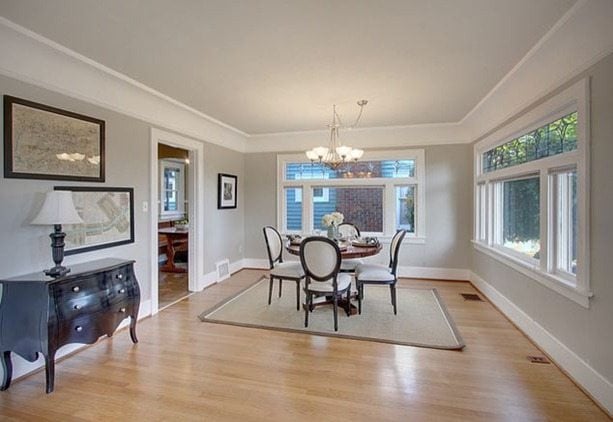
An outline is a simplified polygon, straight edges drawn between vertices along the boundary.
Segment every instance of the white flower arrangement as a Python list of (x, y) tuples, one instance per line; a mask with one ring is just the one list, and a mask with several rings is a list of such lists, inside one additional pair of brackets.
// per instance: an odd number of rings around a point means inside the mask
[(324, 215), (322, 218), (322, 223), (325, 227), (336, 226), (340, 225), (344, 220), (344, 216), (342, 213), (338, 212), (332, 212), (332, 213)]

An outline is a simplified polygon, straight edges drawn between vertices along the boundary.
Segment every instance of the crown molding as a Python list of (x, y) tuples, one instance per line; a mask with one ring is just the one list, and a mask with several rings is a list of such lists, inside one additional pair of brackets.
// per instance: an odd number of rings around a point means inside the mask
[[(325, 143), (329, 132), (321, 130), (250, 135), (200, 112), (145, 85), (12, 22), (0, 16), (0, 73), (30, 83), (122, 113), (203, 141), (209, 142), (242, 152), (300, 151)], [(355, 147), (376, 148), (472, 143), (524, 110), (613, 52), (613, 3), (609, 0), (579, 0), (530, 50), (478, 104), (459, 122), (432, 124), (362, 128), (343, 133), (345, 141)]]
[(0, 73), (13, 78), (106, 108), (197, 139), (232, 149), (241, 152), (245, 151), (245, 133), (194, 109), (141, 83), (12, 22), (0, 15)]

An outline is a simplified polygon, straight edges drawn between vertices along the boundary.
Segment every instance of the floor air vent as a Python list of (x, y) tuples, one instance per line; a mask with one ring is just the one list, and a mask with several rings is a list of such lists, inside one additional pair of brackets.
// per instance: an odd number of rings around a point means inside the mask
[(550, 363), (548, 359), (546, 357), (542, 356), (527, 356), (528, 360), (532, 363), (544, 364), (548, 364)]
[(470, 293), (461, 293), (460, 295), (467, 301), (483, 301), (480, 297), (479, 295)]
[(223, 260), (216, 263), (217, 281), (218, 282), (219, 282), (226, 279), (230, 277), (229, 260), (228, 259), (224, 260)]

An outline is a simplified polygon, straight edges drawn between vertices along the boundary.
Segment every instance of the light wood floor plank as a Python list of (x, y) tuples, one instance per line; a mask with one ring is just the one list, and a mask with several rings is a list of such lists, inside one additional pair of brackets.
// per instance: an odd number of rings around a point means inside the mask
[(444, 421), (448, 420), (527, 421), (535, 420), (590, 421), (610, 419), (554, 365), (530, 364), (525, 356), (542, 353), (488, 302), (467, 302), (458, 293), (476, 293), (469, 283), (422, 280), (401, 280), (403, 286), (437, 288), (455, 321), (467, 345), (463, 352), (438, 350), (256, 329), (199, 322), (197, 315), (257, 280), (264, 272), (255, 270), (243, 270), (224, 282), (193, 295), (153, 317), (142, 320), (137, 327), (140, 343), (134, 347), (125, 330), (58, 363), (56, 369), (56, 391), (50, 395), (44, 394), (44, 373), (40, 372), (14, 382), (10, 389), (0, 394), (0, 415), (2, 420), (59, 420), (63, 421), (126, 420), (239, 420), (243, 421), (308, 420)]

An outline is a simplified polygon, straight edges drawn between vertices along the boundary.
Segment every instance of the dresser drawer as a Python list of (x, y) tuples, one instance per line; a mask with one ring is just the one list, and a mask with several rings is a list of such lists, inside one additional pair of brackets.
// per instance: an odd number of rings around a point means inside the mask
[(108, 283), (105, 277), (98, 275), (88, 277), (56, 283), (52, 287), (53, 296), (57, 302), (68, 301), (84, 297), (91, 294), (95, 294), (101, 291), (106, 291), (108, 288)]
[(103, 311), (80, 315), (72, 320), (60, 321), (58, 328), (58, 344), (63, 345), (71, 343), (83, 343), (88, 344), (95, 343), (100, 336), (105, 335), (112, 335), (115, 330), (121, 321), (130, 315), (133, 305), (120, 303), (112, 306)]

